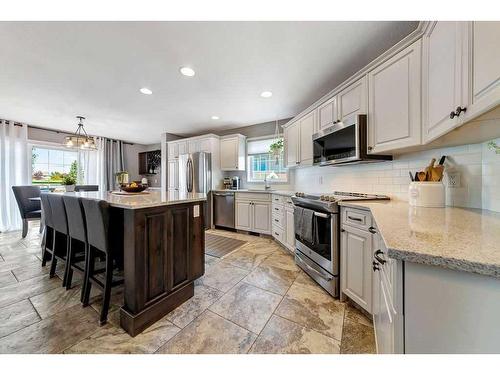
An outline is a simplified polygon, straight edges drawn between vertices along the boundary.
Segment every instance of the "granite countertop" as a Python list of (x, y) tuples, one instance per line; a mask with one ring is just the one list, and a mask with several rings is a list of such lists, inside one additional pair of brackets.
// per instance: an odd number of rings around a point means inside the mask
[(370, 210), (387, 248), (389, 257), (405, 261), (433, 265), (500, 278), (500, 213), (485, 210), (454, 207), (436, 208), (429, 208), (413, 207), (402, 201), (350, 201), (340, 205), (361, 208), (365, 208)]
[(63, 193), (64, 194), (70, 194), (82, 197), (105, 200), (113, 207), (128, 209), (138, 209), (163, 206), (192, 202), (202, 201), (206, 201), (206, 194), (194, 193), (170, 192), (163, 192), (155, 190), (150, 190), (148, 194), (126, 195), (118, 195), (107, 192), (85, 192)]
[(215, 189), (212, 191), (217, 192), (233, 192), (246, 193), (263, 193), (272, 194), (291, 197), (295, 194), (295, 191), (282, 190), (278, 190), (250, 189), (240, 189), (236, 190), (230, 189)]

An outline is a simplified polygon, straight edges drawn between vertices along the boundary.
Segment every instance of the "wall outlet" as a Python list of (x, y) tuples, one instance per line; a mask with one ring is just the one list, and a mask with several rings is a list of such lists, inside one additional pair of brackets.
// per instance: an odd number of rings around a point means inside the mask
[(452, 172), (447, 174), (447, 187), (456, 188), (460, 187), (460, 174), (457, 172)]

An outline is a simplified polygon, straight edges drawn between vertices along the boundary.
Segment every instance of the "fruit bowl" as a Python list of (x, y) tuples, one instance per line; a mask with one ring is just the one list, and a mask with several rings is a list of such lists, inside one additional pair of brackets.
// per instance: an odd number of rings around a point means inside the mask
[(143, 191), (148, 187), (140, 183), (130, 183), (128, 184), (121, 184), (120, 186), (120, 190), (130, 193), (138, 193)]

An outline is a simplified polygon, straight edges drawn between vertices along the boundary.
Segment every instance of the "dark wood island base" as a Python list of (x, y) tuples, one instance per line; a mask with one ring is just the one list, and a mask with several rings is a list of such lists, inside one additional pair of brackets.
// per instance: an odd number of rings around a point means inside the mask
[(194, 295), (194, 281), (204, 274), (204, 243), (203, 202), (199, 200), (194, 202), (172, 204), (143, 208), (118, 208), (123, 216), (124, 279), (124, 305), (120, 311), (120, 323), (122, 328), (132, 336), (135, 336), (160, 319)]

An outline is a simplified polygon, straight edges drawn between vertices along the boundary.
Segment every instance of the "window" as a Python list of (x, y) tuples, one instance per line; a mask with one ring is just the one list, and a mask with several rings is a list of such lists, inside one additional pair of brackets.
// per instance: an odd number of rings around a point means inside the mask
[(269, 153), (270, 147), (274, 140), (273, 138), (257, 139), (249, 139), (247, 142), (247, 181), (252, 182), (263, 182), (266, 177), (269, 182), (287, 182), (287, 170), (284, 165), (283, 151), (278, 157)]
[(76, 179), (78, 172), (78, 152), (65, 150), (61, 149), (32, 146), (32, 184), (41, 185), (61, 185), (63, 176), (69, 173), (74, 174)]

